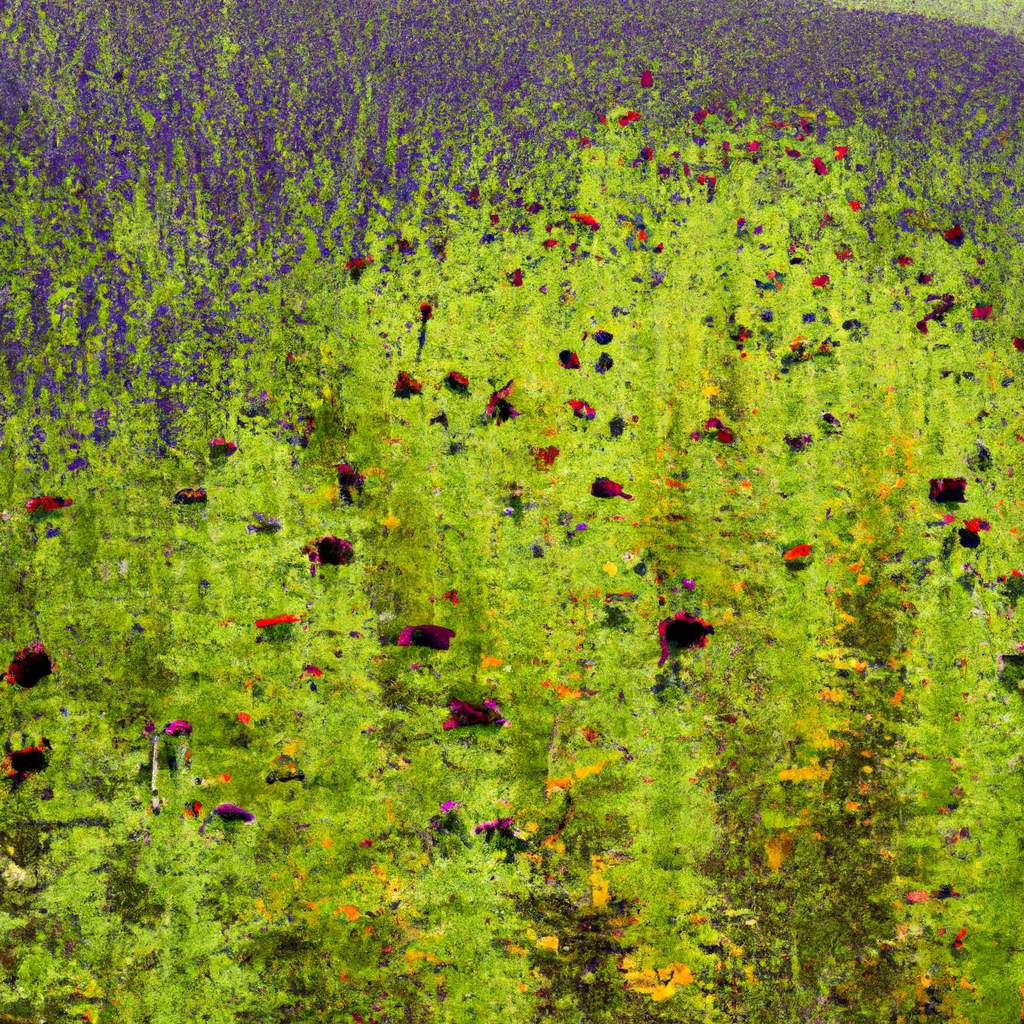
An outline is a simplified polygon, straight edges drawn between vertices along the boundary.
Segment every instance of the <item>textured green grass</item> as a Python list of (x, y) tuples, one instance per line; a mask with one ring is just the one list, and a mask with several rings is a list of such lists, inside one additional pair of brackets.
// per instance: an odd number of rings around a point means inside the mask
[[(478, 211), (451, 197), (446, 260), (382, 252), (360, 279), (309, 259), (243, 309), (255, 341), (245, 374), (269, 392), (270, 418), (240, 415), (243, 395), (197, 395), (171, 456), (146, 455), (154, 416), (114, 394), (111, 441), (88, 447), (89, 469), (65, 476), (33, 465), (13, 419), (3, 473), (3, 636), (12, 651), (38, 635), (58, 668), (34, 690), (3, 692), (8, 728), (53, 742), (49, 769), (2, 797), (4, 968), (11, 981), (0, 1000), (11, 1020), (192, 1021), (792, 1021), (1011, 1021), (1020, 1013), (1020, 696), (998, 679), (996, 658), (1024, 640), (1000, 577), (1019, 565), (1020, 472), (1019, 291), (1007, 286), (1021, 255), (1005, 238), (953, 250), (937, 232), (896, 227), (906, 197), (889, 185), (854, 213), (866, 183), (853, 161), (886, 167), (879, 141), (854, 130), (789, 161), (772, 141), (757, 165), (739, 155), (722, 170), (719, 141), (746, 142), (713, 116), (704, 125), (718, 190), (709, 204), (690, 134), (648, 140), (664, 163), (677, 148), (693, 176), (663, 182), (630, 166), (640, 143), (634, 129), (598, 128), (596, 145), (519, 183), (547, 209), (531, 217), (485, 198)], [(160, 814), (150, 812), (148, 720), (193, 722), (189, 772), (159, 771)], [(659, 666), (657, 622), (685, 608), (715, 625), (708, 645)], [(507, 728), (442, 730), (448, 700), (499, 700)], [(115, 243), (139, 265), (155, 259), (153, 219), (126, 209)], [(328, 532), (353, 541), (354, 563), (311, 573), (301, 546)], [(449, 652), (383, 645), (377, 639), (422, 622), (456, 630)], [(951, 526), (928, 498), (929, 477), (968, 476), (968, 500)], [(237, 803), (257, 814), (252, 825), (207, 825), (181, 813), (190, 801)], [(53, 538), (23, 510), (38, 492), (73, 496)], [(521, 851), (497, 849), (472, 832), (475, 823), (512, 815)], [(366, 473), (365, 495), (352, 507), (338, 501), (333, 465), (344, 460)], [(926, 294), (951, 290), (959, 301), (944, 325), (917, 332)], [(255, 619), (288, 612), (303, 616), (291, 639), (258, 644)], [(511, 380), (518, 419), (481, 423), (490, 392)], [(268, 786), (264, 778), (282, 751), (297, 758), (307, 782)], [(274, 420), (315, 415), (308, 448), (290, 444)], [(976, 552), (955, 545), (961, 518), (991, 522)], [(834, 348), (781, 369), (796, 336)], [(735, 430), (734, 444), (690, 437), (713, 416)], [(622, 482), (633, 502), (590, 497), (596, 476)], [(903, 895), (947, 884), (962, 898), (908, 905)], [(211, 465), (206, 442), (223, 433), (240, 446), (233, 458)], [(193, 484), (208, 489), (205, 508), (174, 506), (173, 493)], [(442, 802), (459, 801), (451, 834), (429, 827)], [(423, 382), (420, 397), (393, 397), (400, 369)], [(798, 543), (812, 544), (810, 565), (795, 571), (781, 556)], [(247, 533), (254, 511), (283, 521), (276, 535)], [(433, 303), (422, 360), (416, 361), (418, 309)], [(440, 385), (451, 369), (471, 378), (468, 397)], [(175, 293), (173, 272), (151, 294), (148, 312)], [(531, 448), (559, 447), (551, 469), (538, 468)], [(566, 222), (573, 210), (597, 217), (597, 232)], [(560, 349), (579, 351), (582, 370), (558, 367)], [(597, 409), (593, 422), (572, 417), (572, 397)], [(581, 335), (602, 328), (615, 334), (605, 350)], [(641, 216), (649, 251), (628, 250)], [(994, 304), (993, 320), (972, 321), (974, 302)], [(773, 269), (785, 278), (777, 292), (757, 289)], [(814, 440), (800, 453), (784, 441), (806, 431)], [(592, 368), (602, 350), (616, 362), (603, 376)], [(808, 157), (821, 154), (832, 170), (816, 177)], [(561, 245), (542, 249), (546, 221)], [(324, 670), (311, 691), (307, 663)]]

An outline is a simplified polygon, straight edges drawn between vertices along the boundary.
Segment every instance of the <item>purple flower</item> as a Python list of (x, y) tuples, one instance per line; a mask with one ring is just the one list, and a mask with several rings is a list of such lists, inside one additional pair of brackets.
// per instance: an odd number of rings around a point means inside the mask
[(255, 815), (237, 805), (230, 803), (221, 803), (214, 808), (212, 813), (216, 815), (224, 821), (234, 821), (251, 822), (255, 819)]
[(507, 719), (501, 716), (501, 708), (493, 698), (486, 698), (480, 706), (456, 699), (451, 700), (448, 706), (453, 715), (444, 721), (443, 726), (444, 730), (477, 725), (498, 725), (503, 726), (507, 724)]
[(185, 720), (172, 720), (165, 725), (162, 732), (169, 736), (187, 736), (192, 734), (192, 727), (191, 723)]
[(398, 646), (407, 646), (412, 645), (425, 647), (436, 650), (448, 650), (450, 641), (456, 634), (453, 630), (435, 625), (406, 626), (400, 633), (397, 640)]

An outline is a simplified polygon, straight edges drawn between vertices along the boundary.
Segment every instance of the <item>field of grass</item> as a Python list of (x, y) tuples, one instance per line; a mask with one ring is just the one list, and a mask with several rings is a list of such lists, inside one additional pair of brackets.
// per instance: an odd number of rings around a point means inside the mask
[[(382, 135), (364, 112), (342, 168), (314, 148), (300, 174), (282, 135), (264, 140), (260, 164), (219, 165), (231, 188), (203, 190), (204, 169), (172, 134), (119, 182), (88, 163), (61, 173), (11, 144), (4, 218), (0, 628), (11, 666), (3, 693), (7, 782), (0, 798), (0, 1020), (244, 1024), (291, 1021), (536, 1023), (1013, 1021), (1022, 1016), (1024, 637), (1020, 626), (1024, 320), (1011, 148), (952, 147), (936, 125), (913, 158), (880, 127), (783, 102), (681, 99), (664, 69), (631, 74), (600, 109), (560, 108), (561, 144), (539, 135), (495, 170), (504, 125), (488, 112), (462, 134), (440, 115), (405, 133), (395, 106)], [(327, 536), (350, 542), (352, 556), (329, 562)], [(401, 161), (436, 172), (402, 180)], [(101, 48), (96, 76), (117, 73)]]

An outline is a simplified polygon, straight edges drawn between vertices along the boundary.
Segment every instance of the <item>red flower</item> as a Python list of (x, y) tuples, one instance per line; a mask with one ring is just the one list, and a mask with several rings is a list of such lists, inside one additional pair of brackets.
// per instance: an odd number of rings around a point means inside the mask
[(986, 320), (990, 318), (993, 307), (990, 305), (986, 306), (976, 305), (972, 311), (972, 319)]
[(591, 420), (595, 418), (596, 414), (596, 410), (584, 401), (577, 399), (572, 399), (567, 402), (576, 417)]
[(246, 712), (242, 711), (237, 713), (237, 720), (243, 724), (248, 725), (251, 721), (251, 715)]
[(801, 152), (793, 148), (787, 147), (785, 151), (787, 156), (794, 158), (798, 158), (801, 156)]
[(862, 205), (860, 201), (856, 200), (850, 200), (848, 205), (852, 211), (856, 212), (860, 211)]
[(450, 371), (445, 379), (446, 385), (452, 390), (461, 393), (467, 393), (469, 385), (469, 380), (466, 376), (456, 371)]
[(558, 240), (552, 238), (548, 238), (542, 242), (542, 246), (549, 249), (555, 247), (559, 244)]
[(237, 451), (237, 446), (235, 442), (228, 441), (222, 436), (209, 440), (208, 444), (211, 454), (224, 457), (228, 457)]
[(281, 624), (293, 623), (301, 621), (300, 616), (288, 614), (284, 614), (275, 617), (256, 620), (254, 625), (258, 628), (266, 628)]
[(816, 173), (823, 176), (829, 173), (828, 167), (820, 157), (814, 157), (812, 160), (812, 164)]
[(560, 453), (559, 448), (554, 446), (539, 448), (531, 448), (531, 453), (535, 459), (537, 468), (542, 469), (551, 466)]
[(760, 150), (761, 145), (760, 141), (755, 140), (753, 141), (748, 141), (746, 144), (746, 149), (750, 152), (756, 152)]
[(420, 310), (421, 320), (424, 322), (432, 317), (433, 311), (433, 306), (429, 303), (425, 302), (420, 305)]
[(635, 111), (628, 111), (626, 115), (620, 117), (618, 122), (620, 127), (624, 127), (640, 119), (641, 115)]
[(68, 507), (73, 504), (73, 499), (58, 496), (43, 495), (43, 496), (35, 497), (26, 502), (26, 511), (31, 514), (42, 512), (48, 512), (57, 510)]
[(949, 243), (957, 247), (962, 245), (964, 234), (962, 230), (958, 225), (955, 225), (943, 233), (943, 238)]
[(521, 287), (523, 283), (523, 277), (521, 269), (517, 269), (510, 274), (510, 283), (516, 287)]
[(571, 216), (572, 220), (580, 224), (591, 228), (596, 231), (600, 226), (598, 221), (590, 214), (579, 212), (574, 212)]
[(786, 551), (783, 555), (784, 560), (791, 561), (809, 556), (812, 550), (811, 545), (805, 543), (796, 546)]
[(646, 88), (652, 88), (654, 83), (652, 71), (648, 69), (642, 72), (640, 80), (641, 87)]
[(734, 432), (730, 428), (722, 427), (716, 431), (716, 438), (720, 443), (731, 444), (734, 442), (735, 438)]
[(834, 159), (838, 161), (844, 158), (848, 152), (848, 146), (834, 146)]
[(565, 369), (576, 369), (580, 368), (580, 361), (577, 353), (570, 350), (564, 350), (559, 353), (559, 363)]
[(910, 257), (905, 255), (901, 255), (896, 260), (897, 264), (902, 267), (912, 265), (914, 260)]
[(40, 641), (34, 641), (16, 652), (7, 670), (5, 677), (8, 684), (16, 684), (26, 689), (34, 687), (41, 679), (52, 674), (54, 667), (52, 660)]
[(408, 372), (404, 371), (399, 371), (394, 387), (394, 393), (397, 398), (408, 398), (415, 394), (420, 394), (422, 389), (422, 383), (412, 378)]
[(844, 248), (837, 250), (835, 254), (836, 258), (841, 261), (845, 261), (851, 259), (854, 254), (849, 248), (844, 247)]
[(588, 148), (593, 144), (593, 140), (587, 136), (581, 136), (579, 143), (580, 148)]
[(1012, 340), (1012, 344), (1015, 349), (1020, 352), (1024, 352), (1024, 337), (1017, 337)]
[(829, 283), (830, 279), (828, 274), (822, 274), (812, 278), (812, 285), (815, 287), (826, 287)]

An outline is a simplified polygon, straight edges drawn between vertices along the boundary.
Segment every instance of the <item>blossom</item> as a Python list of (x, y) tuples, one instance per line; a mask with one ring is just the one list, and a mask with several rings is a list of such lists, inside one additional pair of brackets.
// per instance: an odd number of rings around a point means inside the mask
[(16, 652), (6, 672), (5, 678), (8, 684), (17, 685), (25, 689), (31, 688), (48, 675), (52, 674), (54, 665), (42, 642), (36, 640)]
[(487, 698), (480, 704), (474, 704), (456, 699), (451, 700), (448, 705), (452, 715), (442, 723), (444, 730), (477, 725), (507, 725), (507, 720), (501, 714), (501, 708), (493, 698)]
[(497, 423), (503, 423), (512, 418), (518, 417), (520, 414), (507, 399), (513, 387), (513, 381), (510, 380), (506, 385), (491, 394), (484, 415), (486, 419), (492, 419)]
[(163, 734), (174, 737), (181, 736), (191, 736), (193, 729), (192, 724), (186, 720), (172, 720), (166, 724), (161, 731)]
[(339, 495), (346, 504), (353, 504), (352, 490), (362, 493), (365, 481), (363, 476), (350, 464), (345, 461), (336, 465)]
[(435, 650), (448, 650), (451, 639), (456, 635), (454, 630), (435, 625), (419, 625), (417, 626), (408, 626), (402, 629), (397, 639), (397, 645), (402, 646), (408, 646), (412, 645), (425, 647)]
[(262, 629), (279, 625), (295, 623), (301, 621), (300, 616), (289, 614), (284, 614), (274, 617), (255, 620), (255, 626)]
[(929, 499), (935, 502), (943, 503), (950, 502), (965, 502), (966, 478), (938, 478), (930, 480)]
[(200, 487), (186, 487), (176, 492), (173, 499), (175, 503), (182, 504), (192, 504), (205, 503), (207, 500), (207, 495), (205, 489)]
[(232, 803), (221, 803), (214, 808), (212, 813), (224, 821), (249, 823), (255, 820), (255, 815), (241, 807)]
[(468, 393), (469, 385), (469, 378), (454, 370), (449, 372), (445, 378), (445, 384), (451, 390), (457, 393), (464, 394)]
[(237, 450), (237, 446), (235, 442), (228, 441), (222, 436), (209, 440), (208, 444), (211, 455), (225, 458), (234, 454)]
[(714, 626), (702, 619), (684, 610), (678, 612), (672, 617), (658, 622), (658, 632), (661, 649), (660, 666), (667, 660), (671, 653), (680, 650), (706, 647), (708, 636), (714, 634)]
[(414, 395), (420, 394), (422, 390), (422, 385), (420, 381), (416, 380), (406, 371), (400, 371), (396, 379), (394, 386), (394, 395), (399, 398), (407, 399)]
[(624, 492), (622, 485), (611, 480), (605, 477), (597, 477), (591, 485), (591, 495), (598, 498), (606, 498), (621, 497), (627, 500), (633, 500), (633, 495)]
[(326, 535), (307, 544), (302, 548), (302, 552), (308, 556), (311, 562), (329, 565), (346, 565), (352, 562), (354, 555), (353, 545), (349, 540), (340, 538), (333, 535)]
[(60, 496), (43, 495), (29, 499), (25, 504), (26, 511), (30, 514), (44, 513), (59, 510), (73, 505), (73, 499)]

